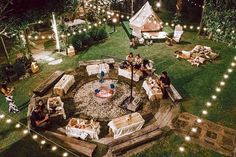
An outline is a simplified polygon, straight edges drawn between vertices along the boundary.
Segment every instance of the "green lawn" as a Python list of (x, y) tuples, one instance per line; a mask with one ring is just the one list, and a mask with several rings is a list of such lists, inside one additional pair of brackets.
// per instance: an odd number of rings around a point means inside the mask
[[(195, 32), (185, 32), (183, 38), (183, 43), (169, 47), (162, 43), (156, 43), (151, 46), (142, 46), (137, 49), (130, 49), (127, 35), (125, 33), (122, 27), (117, 27), (118, 32), (114, 33), (103, 43), (93, 46), (86, 51), (72, 58), (66, 57), (63, 58), (63, 64), (53, 66), (49, 66), (44, 64), (40, 65), (41, 71), (40, 73), (34, 75), (26, 80), (19, 81), (14, 84), (16, 88), (14, 93), (16, 104), (19, 105), (23, 104), (28, 101), (32, 94), (32, 90), (37, 86), (54, 71), (58, 69), (63, 70), (70, 70), (78, 67), (78, 60), (100, 59), (102, 55), (108, 55), (123, 58), (131, 51), (136, 54), (139, 53), (142, 57), (150, 59), (154, 61), (154, 66), (158, 73), (164, 70), (168, 72), (174, 85), (184, 98), (181, 104), (182, 106), (182, 110), (196, 115), (200, 115), (203, 108), (205, 108), (205, 102), (210, 100), (212, 94), (215, 93), (215, 88), (223, 78), (223, 75), (229, 66), (233, 58), (236, 54), (236, 49), (228, 47), (221, 43), (217, 43), (197, 37)], [(51, 153), (48, 149), (42, 149), (28, 136), (24, 136), (21, 131), (17, 131), (14, 127), (14, 123), (6, 125), (5, 120), (0, 120), (0, 146), (1, 156), (58, 156), (58, 154)], [(209, 114), (206, 118), (223, 125), (236, 129), (236, 115), (236, 101), (235, 97), (236, 89), (236, 73), (233, 72), (227, 82), (224, 89), (218, 95), (219, 99), (217, 99), (209, 111)], [(183, 143), (182, 139), (175, 135), (171, 135), (164, 140), (165, 144), (161, 143), (154, 145), (154, 147), (138, 156), (164, 156), (168, 157), (175, 156), (193, 156), (200, 157), (221, 156), (209, 151), (207, 151), (194, 145), (188, 146), (188, 148), (184, 154), (180, 154), (177, 150), (179, 144)], [(184, 60), (179, 60), (174, 57), (173, 52), (178, 49), (181, 50), (190, 50), (197, 44), (209, 46), (216, 52), (220, 54), (220, 58), (212, 63), (208, 62), (204, 65), (197, 68)], [(22, 122), (26, 123), (26, 117), (27, 107), (25, 107), (23, 111), (15, 115), (10, 114)], [(0, 104), (1, 110), (7, 111), (7, 106), (4, 97), (0, 96)], [(200, 151), (204, 153), (198, 153)], [(32, 151), (37, 153), (32, 153)]]

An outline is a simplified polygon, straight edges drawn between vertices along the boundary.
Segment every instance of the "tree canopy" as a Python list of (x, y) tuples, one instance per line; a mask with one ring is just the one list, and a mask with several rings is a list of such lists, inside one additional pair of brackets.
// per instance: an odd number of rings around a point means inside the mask
[(57, 14), (61, 14), (65, 12), (73, 11), (76, 8), (77, 4), (77, 0), (12, 0), (7, 3), (5, 0), (0, 0), (4, 2), (2, 3), (1, 1), (0, 10), (0, 22), (0, 33), (2, 29), (8, 31), (6, 32), (23, 29), (29, 24), (34, 23), (40, 20), (44, 20), (51, 16), (52, 12), (54, 12)]

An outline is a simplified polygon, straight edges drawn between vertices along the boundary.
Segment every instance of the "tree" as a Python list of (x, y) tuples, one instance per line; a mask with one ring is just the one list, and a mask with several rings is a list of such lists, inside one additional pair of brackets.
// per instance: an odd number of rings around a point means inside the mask
[[(77, 0), (11, 0), (10, 3), (5, 2), (1, 5), (4, 10), (2, 11), (1, 15), (5, 15), (3, 16), (5, 17), (0, 19), (0, 28), (5, 31), (17, 34), (21, 33), (24, 36), (26, 44), (24, 45), (28, 48), (28, 52), (30, 55), (29, 41), (28, 36), (29, 30), (29, 24), (35, 23), (39, 21), (39, 20), (43, 21), (46, 19), (52, 18), (51, 17), (53, 11), (56, 15), (60, 15), (66, 12), (74, 11), (74, 10), (77, 6)], [(6, 0), (2, 0), (0, 1), (4, 1)]]

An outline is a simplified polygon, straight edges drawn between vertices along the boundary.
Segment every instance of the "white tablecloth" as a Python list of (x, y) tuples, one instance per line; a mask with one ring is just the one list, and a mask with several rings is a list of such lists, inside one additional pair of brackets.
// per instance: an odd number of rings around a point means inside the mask
[(67, 93), (67, 92), (71, 86), (75, 83), (75, 80), (73, 75), (64, 75), (54, 87), (53, 92), (54, 90), (54, 94), (56, 94), (62, 96)]
[(108, 125), (112, 130), (114, 134), (114, 139), (130, 134), (136, 131), (141, 129), (145, 122), (145, 121), (139, 113), (135, 112), (135, 113), (130, 114), (130, 119), (128, 120), (129, 115), (127, 115), (114, 119), (108, 123)]
[[(95, 122), (98, 124), (98, 128), (87, 127), (82, 129), (81, 128), (77, 128), (69, 126), (66, 126), (66, 134), (69, 136), (84, 139), (88, 136), (90, 136), (90, 138), (95, 139), (99, 139), (98, 134), (99, 136), (100, 130), (100, 126), (98, 122)], [(77, 119), (81, 122), (82, 119)]]
[[(131, 71), (126, 69), (120, 69), (119, 67), (118, 71), (118, 75), (121, 76), (125, 77), (126, 78), (131, 79)], [(141, 76), (141, 71), (134, 71), (133, 78), (134, 81), (137, 82), (138, 82)]]
[(153, 100), (157, 94), (162, 95), (162, 92), (160, 88), (155, 81), (154, 86), (153, 90), (151, 84), (149, 84), (147, 80), (145, 80), (142, 85), (142, 86), (145, 90), (147, 95), (148, 95), (148, 98)]
[(104, 73), (109, 73), (109, 65), (105, 63), (103, 64), (89, 65), (88, 64), (86, 68), (88, 75), (91, 75), (101, 73), (102, 70)]

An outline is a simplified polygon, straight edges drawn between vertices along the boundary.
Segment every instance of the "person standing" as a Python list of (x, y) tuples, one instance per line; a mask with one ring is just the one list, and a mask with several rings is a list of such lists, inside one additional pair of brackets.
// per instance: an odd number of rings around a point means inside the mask
[(19, 110), (17, 106), (16, 106), (14, 101), (13, 98), (12, 93), (14, 90), (14, 88), (7, 88), (7, 82), (4, 82), (2, 85), (1, 90), (2, 93), (5, 97), (6, 101), (8, 104), (8, 108), (9, 112), (11, 112), (15, 113), (19, 112)]

